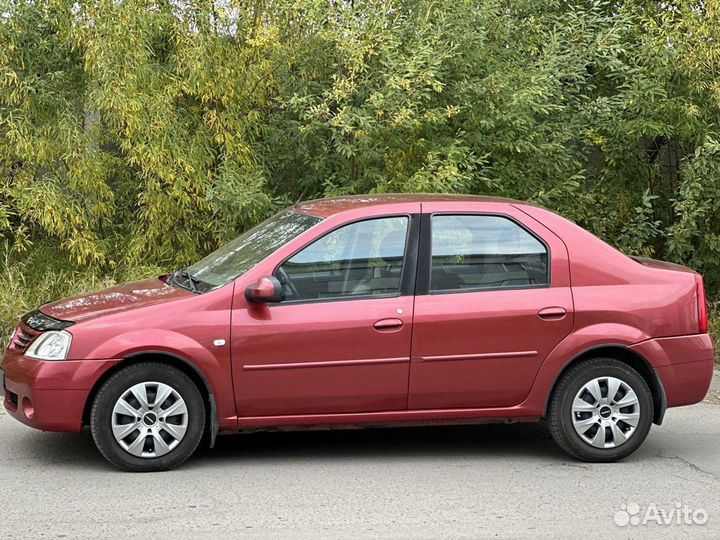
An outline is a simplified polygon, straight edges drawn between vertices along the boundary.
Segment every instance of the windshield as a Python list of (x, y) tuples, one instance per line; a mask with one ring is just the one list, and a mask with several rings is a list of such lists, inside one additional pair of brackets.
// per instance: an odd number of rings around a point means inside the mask
[(187, 271), (197, 283), (197, 289), (202, 293), (222, 286), (232, 281), (284, 245), (321, 221), (319, 217), (288, 211), (283, 211), (244, 233), (193, 265), (187, 267)]

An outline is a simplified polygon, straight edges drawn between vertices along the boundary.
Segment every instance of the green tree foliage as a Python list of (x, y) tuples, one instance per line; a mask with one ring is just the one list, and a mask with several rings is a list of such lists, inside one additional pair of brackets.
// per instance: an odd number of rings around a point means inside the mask
[(562, 213), (629, 253), (671, 258), (703, 270), (714, 292), (720, 289), (720, 0), (646, 2), (639, 0), (251, 0), (92, 0), (0, 0), (0, 232), (9, 251), (17, 252), (37, 243), (57, 245), (79, 263), (106, 266), (187, 263), (298, 197), (375, 192), (455, 192), (493, 194), (531, 200)]

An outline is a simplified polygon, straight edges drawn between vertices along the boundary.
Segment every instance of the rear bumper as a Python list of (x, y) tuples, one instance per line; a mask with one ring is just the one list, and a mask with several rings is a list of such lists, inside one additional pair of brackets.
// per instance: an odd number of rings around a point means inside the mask
[(709, 389), (713, 372), (715, 356), (714, 346), (712, 340), (708, 334), (696, 334), (692, 335), (651, 339), (629, 347), (651, 363), (664, 390), (668, 408), (692, 404), (702, 401)]
[(90, 392), (101, 375), (111, 367), (119, 362), (119, 359), (99, 360), (46, 362), (7, 352), (0, 367), (4, 372), (3, 402), (9, 414), (19, 421), (34, 428), (49, 431), (61, 431), (76, 432), (81, 430), (84, 410)]

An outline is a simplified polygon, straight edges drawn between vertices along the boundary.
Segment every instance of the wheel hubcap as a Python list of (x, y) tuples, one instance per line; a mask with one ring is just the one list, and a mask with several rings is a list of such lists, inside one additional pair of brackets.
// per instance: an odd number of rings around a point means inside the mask
[(144, 382), (135, 385), (126, 390), (117, 401), (113, 409), (111, 424), (114, 438), (124, 450), (135, 456), (145, 458), (153, 458), (162, 456), (173, 450), (182, 440), (187, 430), (188, 422), (188, 414), (187, 407), (181, 395), (170, 386), (159, 382)]
[(625, 443), (634, 433), (638, 424), (640, 415), (640, 408), (637, 396), (633, 389), (625, 382), (615, 377), (598, 377), (586, 383), (575, 396), (572, 407), (572, 418), (575, 431), (585, 442), (596, 448), (613, 448)]

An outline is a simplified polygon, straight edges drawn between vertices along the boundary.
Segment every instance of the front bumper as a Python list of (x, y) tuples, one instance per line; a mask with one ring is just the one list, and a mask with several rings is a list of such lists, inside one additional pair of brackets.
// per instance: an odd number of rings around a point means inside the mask
[(79, 432), (82, 427), (84, 410), (90, 393), (98, 380), (107, 370), (118, 363), (121, 359), (58, 361), (41, 361), (7, 351), (0, 366), (4, 373), (3, 399), (5, 408), (12, 417), (29, 426), (46, 431), (56, 431)]

